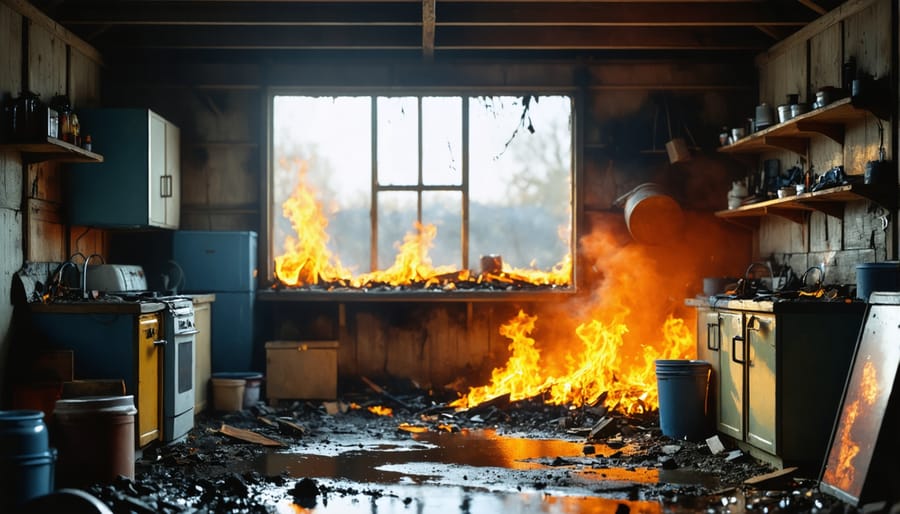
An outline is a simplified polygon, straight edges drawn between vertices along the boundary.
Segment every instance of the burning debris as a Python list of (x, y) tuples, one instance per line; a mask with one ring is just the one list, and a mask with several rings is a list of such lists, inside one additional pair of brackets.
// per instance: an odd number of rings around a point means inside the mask
[(556, 405), (591, 406), (601, 403), (611, 405), (613, 409), (628, 413), (646, 412), (659, 408), (654, 365), (656, 359), (680, 358), (693, 352), (693, 334), (680, 319), (668, 318), (663, 327), (664, 350), (660, 351), (649, 345), (643, 348), (643, 362), (636, 366), (626, 366), (623, 360), (624, 335), (629, 329), (623, 322), (607, 326), (597, 320), (581, 324), (574, 330), (583, 346), (578, 353), (566, 353), (564, 367), (555, 370), (545, 365), (531, 335), (539, 318), (520, 311), (518, 315), (500, 328), (500, 333), (511, 340), (509, 347), (511, 356), (505, 365), (493, 371), (490, 384), (470, 389), (467, 395), (452, 403), (453, 407), (466, 408), (508, 393), (512, 401), (540, 396), (548, 403)]
[(331, 238), (327, 231), (328, 221), (321, 204), (305, 179), (305, 164), (301, 162), (298, 183), (292, 194), (282, 206), (284, 216), (291, 222), (295, 235), (286, 237), (282, 254), (275, 257), (276, 288), (328, 290), (344, 289), (363, 290), (445, 290), (494, 289), (498, 290), (557, 287), (570, 287), (572, 272), (571, 256), (567, 255), (549, 271), (511, 267), (500, 259), (491, 260), (492, 265), (482, 269), (481, 274), (449, 265), (433, 266), (429, 253), (437, 233), (436, 225), (414, 222), (414, 227), (397, 246), (397, 254), (392, 265), (384, 270), (355, 274), (341, 263), (340, 258), (329, 251), (328, 244)]

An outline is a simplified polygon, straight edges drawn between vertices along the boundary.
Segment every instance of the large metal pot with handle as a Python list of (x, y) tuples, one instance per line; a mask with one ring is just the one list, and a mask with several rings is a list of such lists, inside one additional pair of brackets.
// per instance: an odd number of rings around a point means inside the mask
[(645, 244), (663, 244), (672, 242), (680, 236), (683, 224), (683, 213), (678, 203), (660, 186), (654, 183), (645, 183), (638, 186), (618, 199), (615, 203), (619, 204), (624, 200), (624, 213), (627, 227), (633, 238), (638, 242)]

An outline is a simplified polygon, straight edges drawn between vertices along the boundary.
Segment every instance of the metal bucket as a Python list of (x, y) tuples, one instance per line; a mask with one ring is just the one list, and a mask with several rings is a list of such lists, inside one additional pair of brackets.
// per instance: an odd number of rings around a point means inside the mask
[(61, 486), (83, 488), (96, 483), (111, 483), (120, 475), (134, 479), (135, 443), (135, 414), (137, 414), (132, 395), (120, 396), (94, 396), (57, 400), (53, 415), (53, 434), (59, 453), (59, 462), (57, 478)]
[(627, 227), (635, 241), (645, 244), (664, 244), (674, 241), (680, 236), (683, 225), (683, 213), (678, 203), (670, 196), (665, 193), (662, 187), (654, 183), (646, 183), (638, 186), (620, 199), (625, 198), (624, 211)]

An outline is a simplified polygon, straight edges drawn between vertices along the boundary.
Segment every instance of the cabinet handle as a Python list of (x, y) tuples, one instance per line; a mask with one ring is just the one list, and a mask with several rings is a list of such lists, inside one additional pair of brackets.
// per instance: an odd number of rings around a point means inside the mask
[(748, 319), (747, 324), (747, 330), (752, 330), (759, 331), (761, 328), (762, 322), (757, 316), (753, 315)]
[(744, 338), (739, 335), (732, 337), (731, 358), (733, 362), (744, 365), (745, 360), (737, 358), (736, 345), (737, 341), (741, 341), (742, 345), (742, 351), (743, 347)]
[(173, 195), (172, 180), (172, 175), (161, 175), (160, 178), (160, 196), (164, 198), (170, 197)]
[(154, 340), (152, 344), (156, 347), (164, 347), (168, 344), (166, 339), (162, 339), (158, 340)]
[[(707, 323), (707, 348), (712, 351), (719, 351), (720, 347), (719, 340), (718, 327), (719, 327), (718, 323)], [(715, 346), (711, 345), (714, 338), (715, 340)]]

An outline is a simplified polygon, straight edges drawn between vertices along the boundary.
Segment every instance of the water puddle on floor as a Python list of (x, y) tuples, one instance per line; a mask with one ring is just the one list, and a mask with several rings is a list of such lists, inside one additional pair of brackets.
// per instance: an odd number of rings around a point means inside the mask
[[(662, 482), (685, 483), (702, 483), (708, 480), (694, 473), (682, 476), (653, 468), (595, 468), (596, 456), (585, 456), (583, 442), (529, 439), (498, 435), (489, 429), (455, 433), (428, 432), (405, 435), (389, 439), (359, 435), (335, 438), (268, 453), (256, 463), (256, 469), (269, 476), (285, 473), (294, 478), (309, 478), (332, 484), (326, 502), (318, 502), (312, 510), (305, 510), (289, 501), (280, 506), (280, 512), (405, 512), (450, 514), (455, 513), (538, 512), (542, 513), (621, 512), (619, 505), (626, 505), (630, 512), (660, 512), (658, 502), (627, 501), (627, 491), (633, 491), (636, 485)], [(609, 455), (618, 450), (627, 454), (630, 448), (613, 449), (596, 444), (598, 455)], [(374, 487), (378, 494), (366, 493)]]

